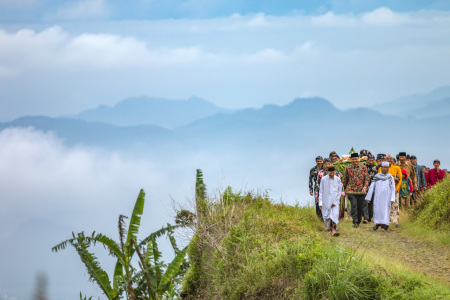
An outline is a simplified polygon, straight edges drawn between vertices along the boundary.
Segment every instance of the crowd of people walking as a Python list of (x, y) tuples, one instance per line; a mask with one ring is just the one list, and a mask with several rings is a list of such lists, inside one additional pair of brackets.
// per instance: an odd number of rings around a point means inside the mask
[[(443, 180), (447, 172), (440, 168), (440, 160), (434, 159), (433, 164), (434, 168), (430, 169), (423, 165), (418, 165), (416, 156), (401, 152), (395, 158), (390, 154), (378, 154), (375, 158), (368, 150), (362, 149), (359, 154), (355, 152), (350, 155), (351, 163), (345, 167), (344, 175), (336, 167), (341, 159), (335, 151), (331, 152), (328, 158), (316, 157), (316, 165), (310, 170), (309, 181), (309, 193), (315, 198), (316, 212), (317, 216), (323, 218), (327, 228), (332, 236), (338, 236), (337, 225), (344, 216), (346, 210), (353, 222), (353, 227), (357, 228), (362, 224), (374, 224), (373, 229), (376, 230), (380, 227), (388, 231), (390, 222), (399, 227), (399, 211), (416, 204), (421, 193)], [(350, 205), (346, 207), (346, 196)]]

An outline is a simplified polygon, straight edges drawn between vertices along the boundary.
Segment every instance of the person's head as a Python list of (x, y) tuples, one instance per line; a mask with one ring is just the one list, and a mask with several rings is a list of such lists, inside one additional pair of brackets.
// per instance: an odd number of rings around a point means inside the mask
[(331, 159), (331, 160), (333, 163), (338, 161), (339, 160), (339, 156), (336, 154), (334, 154)]
[(330, 166), (327, 170), (328, 174), (330, 178), (334, 178), (335, 174), (335, 170), (336, 171), (334, 166)]
[(435, 169), (439, 169), (440, 165), (440, 161), (437, 159), (436, 158), (433, 162), (433, 166), (434, 164)]
[(413, 154), (410, 158), (410, 160), (413, 165), (417, 165), (417, 157), (414, 155)]
[(427, 172), (428, 172), (427, 167), (424, 165), (422, 165), (422, 169), (424, 173)]
[(406, 156), (406, 161), (410, 162), (411, 158), (411, 157), (408, 153)]
[(386, 157), (386, 161), (389, 162), (390, 165), (394, 164), (394, 157), (390, 154), (389, 153)]
[(353, 165), (358, 165), (359, 163), (359, 155), (356, 153), (352, 153), (351, 156), (351, 160)]
[(381, 167), (381, 171), (383, 174), (387, 174), (389, 170), (390, 163), (386, 161), (384, 161), (383, 163), (382, 161)]
[(337, 155), (337, 152), (335, 151), (331, 151), (329, 155), (330, 160), (334, 155)]
[(397, 159), (401, 162), (399, 163), (404, 164), (406, 161), (406, 156), (407, 158), (406, 152), (401, 152), (398, 154), (398, 158)]
[(318, 167), (321, 168), (323, 164), (323, 158), (321, 156), (317, 156), (315, 160)]
[(327, 170), (328, 168), (332, 166), (331, 161), (329, 158), (325, 158), (323, 162), (323, 169)]
[(373, 166), (375, 161), (375, 159), (373, 155), (369, 155), (368, 157), (368, 161), (367, 161), (369, 166)]
[(401, 169), (402, 174), (402, 178), (406, 180), (408, 178), (407, 171), (405, 169)]
[(378, 165), (381, 166), (381, 164), (384, 160), (385, 156), (382, 154), (377, 154), (376, 160)]

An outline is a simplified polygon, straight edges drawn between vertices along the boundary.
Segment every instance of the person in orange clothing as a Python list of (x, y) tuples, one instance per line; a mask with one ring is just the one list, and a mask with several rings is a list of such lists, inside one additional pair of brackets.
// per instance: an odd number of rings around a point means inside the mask
[[(389, 153), (386, 157), (386, 161), (388, 161), (390, 165), (388, 173), (389, 173), (394, 177), (395, 183), (395, 187), (396, 191), (395, 196), (395, 202), (391, 203), (390, 222), (395, 224), (395, 227), (399, 227), (398, 221), (399, 219), (399, 193), (402, 181), (402, 173), (400, 167), (394, 165), (394, 159), (392, 155)], [(380, 168), (379, 173), (381, 170)]]

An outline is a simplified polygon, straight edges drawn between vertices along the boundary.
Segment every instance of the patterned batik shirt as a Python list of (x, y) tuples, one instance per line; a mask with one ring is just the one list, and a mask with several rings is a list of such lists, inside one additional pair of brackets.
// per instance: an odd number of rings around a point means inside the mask
[(314, 187), (317, 183), (317, 177), (319, 169), (318, 169), (317, 165), (310, 169), (309, 182), (309, 189), (310, 193), (313, 193), (314, 189)]
[[(318, 172), (316, 183), (314, 190), (315, 196), (318, 197), (319, 197), (319, 191), (321, 179), (328, 174), (327, 170), (323, 169)], [(335, 172), (335, 176), (340, 179), (342, 183), (342, 175), (337, 169)], [(344, 191), (343, 184), (342, 186), (342, 191)]]
[(367, 193), (367, 188), (369, 184), (369, 177), (368, 172), (366, 166), (361, 164), (355, 165), (351, 164), (346, 168), (344, 178), (343, 184), (348, 194), (366, 194), (362, 191), (365, 186)]
[(369, 178), (369, 187), (371, 183), (373, 178), (378, 172), (378, 167), (377, 165), (373, 165), (371, 166), (367, 165), (368, 174)]

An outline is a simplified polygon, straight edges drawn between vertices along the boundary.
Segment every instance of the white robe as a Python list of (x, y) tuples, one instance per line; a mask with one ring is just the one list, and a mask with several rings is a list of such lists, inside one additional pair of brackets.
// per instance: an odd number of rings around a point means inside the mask
[[(340, 178), (335, 175), (333, 179), (330, 178), (328, 174), (321, 179), (319, 191), (319, 206), (322, 206), (322, 213), (323, 219), (327, 226), (327, 228), (330, 227), (330, 220), (331, 220), (338, 225), (339, 219), (339, 209), (340, 199), (342, 191), (342, 183)], [(331, 207), (332, 203), (336, 206)]]
[(380, 180), (371, 183), (370, 187), (365, 199), (366, 200), (372, 201), (372, 196), (374, 192), (373, 203), (373, 219), (375, 224), (380, 224), (389, 225), (390, 220), (390, 216), (391, 202), (395, 202), (395, 181), (391, 174), (388, 180)]

